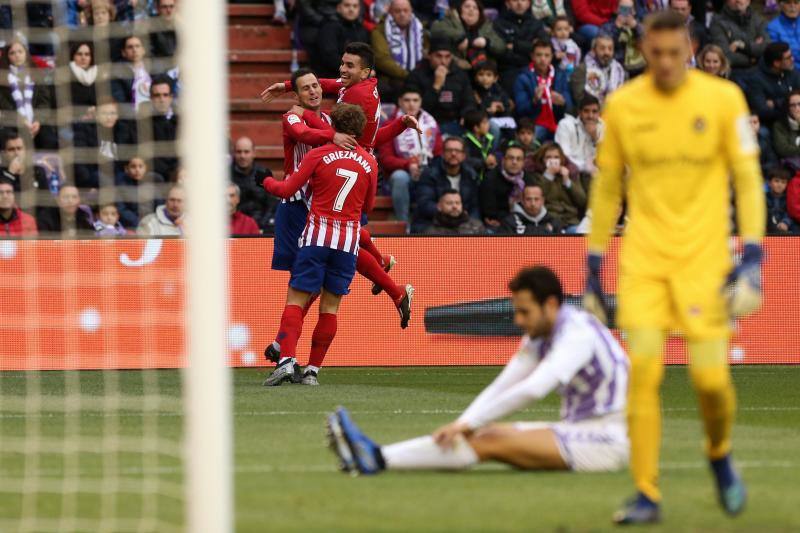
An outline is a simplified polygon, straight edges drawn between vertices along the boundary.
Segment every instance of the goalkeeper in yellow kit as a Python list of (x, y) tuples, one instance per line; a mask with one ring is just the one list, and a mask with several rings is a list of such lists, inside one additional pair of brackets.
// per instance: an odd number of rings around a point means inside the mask
[[(742, 511), (746, 497), (745, 488), (731, 461), (731, 434), (736, 398), (727, 361), (730, 316), (752, 312), (760, 303), (760, 240), (764, 232), (765, 212), (757, 143), (748, 125), (748, 111), (742, 91), (732, 83), (686, 67), (692, 49), (683, 17), (669, 10), (655, 14), (646, 21), (643, 51), (648, 63), (648, 71), (610, 95), (604, 111), (605, 134), (598, 153), (598, 171), (589, 201), (594, 222), (588, 239), (589, 269), (584, 305), (600, 316), (604, 310), (599, 275), (601, 260), (624, 196), (627, 201), (629, 220), (620, 251), (618, 292), (618, 323), (626, 332), (631, 362), (628, 410), (632, 473), (638, 493), (613, 518), (619, 524), (658, 522), (659, 516), (658, 466), (661, 431), (659, 388), (663, 375), (662, 349), (668, 331), (681, 331), (686, 337), (691, 358), (690, 377), (697, 394), (706, 434), (706, 449), (723, 508), (732, 515)], [(742, 263), (734, 269), (729, 248), (731, 178), (735, 194), (739, 232), (745, 244)]]

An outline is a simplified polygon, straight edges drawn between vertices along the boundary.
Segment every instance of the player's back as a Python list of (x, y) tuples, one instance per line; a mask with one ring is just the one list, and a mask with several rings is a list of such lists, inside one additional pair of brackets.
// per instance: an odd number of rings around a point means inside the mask
[(360, 146), (350, 152), (332, 144), (327, 144), (311, 151), (307, 156), (317, 161), (314, 173), (310, 181), (311, 191), (311, 213), (316, 216), (338, 221), (360, 221), (362, 210), (371, 208), (377, 185), (377, 164), (373, 156)]
[[(639, 268), (657, 258), (667, 259), (669, 263), (685, 265), (688, 259), (697, 264), (714, 264), (721, 269), (729, 267), (727, 240), (730, 233), (730, 168), (741, 154), (757, 155), (757, 147), (748, 128), (746, 109), (742, 93), (733, 83), (698, 72), (690, 71), (684, 84), (671, 94), (657, 90), (650, 74), (645, 74), (622, 87), (610, 97), (604, 114), (608, 136), (613, 136), (614, 149), (600, 150), (599, 165), (612, 168), (627, 165), (629, 170), (626, 189), (629, 220), (625, 234), (623, 262), (636, 262)], [(646, 255), (636, 255), (635, 249), (648, 250)]]

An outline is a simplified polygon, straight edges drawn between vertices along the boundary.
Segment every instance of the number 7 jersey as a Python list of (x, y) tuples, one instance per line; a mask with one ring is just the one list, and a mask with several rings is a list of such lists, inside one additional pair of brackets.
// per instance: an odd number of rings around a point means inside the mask
[(267, 192), (283, 198), (288, 198), (308, 182), (311, 201), (306, 227), (301, 237), (300, 246), (321, 246), (357, 254), (361, 214), (372, 211), (377, 188), (378, 166), (375, 158), (359, 145), (350, 152), (330, 143), (307, 152), (297, 172), (282, 181), (266, 178), (263, 184)]

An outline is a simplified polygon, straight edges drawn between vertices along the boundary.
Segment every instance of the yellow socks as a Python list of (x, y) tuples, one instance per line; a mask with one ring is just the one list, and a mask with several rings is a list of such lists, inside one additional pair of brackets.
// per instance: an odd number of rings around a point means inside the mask
[(652, 329), (627, 331), (627, 338), (631, 367), (627, 412), (631, 447), (631, 469), (636, 488), (654, 502), (660, 501), (661, 495), (658, 485), (658, 466), (661, 438), (660, 386), (663, 378), (664, 371), (662, 355), (665, 338), (665, 333), (659, 330)]
[(691, 357), (690, 375), (697, 394), (701, 413), (704, 422), (706, 435), (706, 452), (710, 460), (720, 459), (730, 452), (732, 427), (736, 405), (735, 394), (727, 361), (727, 338), (703, 341), (689, 341), (689, 349)]

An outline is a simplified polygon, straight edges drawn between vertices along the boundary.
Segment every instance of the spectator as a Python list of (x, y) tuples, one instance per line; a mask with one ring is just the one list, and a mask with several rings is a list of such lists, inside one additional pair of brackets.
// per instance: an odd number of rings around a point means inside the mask
[(678, 13), (684, 17), (690, 36), (692, 43), (692, 51), (695, 56), (699, 50), (706, 46), (708, 41), (708, 32), (704, 23), (696, 19), (692, 14), (692, 6), (690, 0), (669, 0), (669, 8)]
[(572, 0), (572, 6), (578, 27), (578, 33), (584, 37), (587, 41), (593, 41), (599, 33), (600, 27), (612, 20), (614, 14), (618, 6), (618, 0)]
[(759, 14), (755, 13), (750, 6), (750, 0), (726, 0), (725, 6), (722, 11), (714, 15), (710, 27), (710, 36), (713, 43), (718, 45), (725, 53), (728, 58), (732, 69), (746, 68), (755, 65), (761, 57), (770, 39), (766, 29), (766, 24)]
[(780, 119), (775, 122), (772, 128), (772, 137), (774, 149), (778, 158), (783, 159), (797, 158), (800, 163), (800, 90), (796, 89), (789, 94), (787, 106), (788, 110), (786, 114)]
[(789, 182), (786, 192), (786, 204), (788, 213), (796, 225), (800, 225), (800, 179), (795, 176)]
[(469, 166), (475, 171), (478, 181), (482, 181), (486, 170), (491, 170), (497, 166), (497, 160), (495, 156), (492, 152), (494, 145), (494, 137), (489, 131), (489, 119), (486, 112), (478, 110), (472, 110), (465, 115), (464, 122), (464, 127), (466, 131), (464, 138), (467, 156), (464, 164)]
[(550, 214), (545, 206), (544, 194), (541, 186), (537, 184), (530, 184), (525, 186), (520, 201), (514, 204), (510, 213), (503, 218), (501, 229), (502, 233), (520, 235), (548, 235), (560, 233), (561, 225), (559, 221)]
[(37, 214), (37, 226), (41, 233), (59, 234), (63, 237), (86, 237), (95, 235), (94, 221), (91, 209), (87, 205), (82, 205), (78, 188), (72, 185), (63, 185), (59, 191), (56, 201), (58, 207), (39, 210)]
[(471, 168), (463, 164), (466, 156), (464, 141), (458, 137), (449, 137), (444, 142), (442, 159), (429, 166), (423, 171), (416, 189), (417, 207), (412, 227), (413, 233), (422, 233), (429, 227), (438, 211), (437, 201), (447, 189), (454, 189), (460, 192), (462, 202), (470, 216), (474, 218), (479, 218), (478, 196), (478, 184), (474, 173)]
[(518, 121), (514, 141), (522, 147), (525, 152), (526, 159), (539, 149), (541, 145), (535, 138), (535, 124), (530, 118), (523, 118)]
[(625, 82), (626, 74), (624, 67), (614, 57), (614, 39), (608, 35), (600, 34), (595, 39), (592, 45), (592, 49), (586, 56), (583, 63), (574, 71), (570, 83), (571, 91), (574, 101), (581, 101), (587, 93), (597, 98), (602, 104), (607, 96), (618, 88)]
[(787, 113), (787, 100), (790, 93), (795, 89), (800, 89), (800, 73), (794, 70), (793, 58), (788, 43), (770, 43), (767, 47), (759, 64), (746, 79), (746, 94), (751, 108), (760, 118), (762, 125), (769, 127)]
[(422, 109), (422, 96), (417, 89), (408, 89), (401, 93), (395, 118), (405, 115), (415, 116), (422, 131), (421, 140), (417, 132), (409, 127), (391, 142), (378, 146), (378, 160), (385, 174), (389, 176), (394, 213), (397, 220), (408, 222), (410, 213), (412, 183), (416, 183), (429, 163), (442, 155), (442, 136), (435, 119), (426, 111)]
[(574, 69), (580, 64), (581, 56), (581, 50), (579, 46), (570, 36), (573, 31), (572, 25), (566, 16), (561, 15), (553, 19), (551, 27), (551, 42), (553, 46), (558, 68), (567, 72), (570, 77)]
[(795, 68), (798, 68), (798, 61), (800, 61), (800, 27), (798, 24), (798, 16), (800, 16), (800, 3), (796, 0), (780, 0), (780, 6), (781, 14), (772, 20), (767, 26), (767, 32), (771, 40), (775, 42), (784, 42), (789, 44), (795, 63)]
[(124, 166), (124, 171), (116, 176), (117, 209), (119, 213), (121, 222), (125, 227), (134, 228), (138, 226), (141, 218), (155, 211), (157, 204), (163, 202), (161, 189), (164, 182), (164, 176), (149, 172), (145, 159), (138, 155), (131, 158)]
[(184, 193), (183, 186), (175, 184), (171, 187), (167, 195), (166, 204), (158, 206), (154, 212), (144, 217), (141, 221), (137, 229), (137, 234), (151, 236), (179, 236), (183, 235), (183, 226), (185, 218), (184, 213)]
[(580, 103), (578, 117), (567, 115), (559, 122), (555, 137), (555, 141), (563, 150), (567, 158), (577, 166), (580, 172), (592, 174), (596, 168), (595, 161), (598, 142), (602, 139), (604, 126), (600, 116), (600, 105), (598, 99), (591, 95), (587, 94)]
[(601, 28), (600, 34), (605, 34), (611, 36), (614, 42), (615, 58), (624, 67), (626, 72), (632, 77), (637, 75), (643, 71), (645, 66), (645, 61), (639, 46), (644, 30), (637, 17), (636, 9), (633, 0), (619, 0), (617, 11), (613, 20), (605, 24)]
[(229, 235), (260, 235), (260, 230), (255, 220), (251, 217), (238, 210), (241, 197), (241, 192), (239, 186), (235, 184), (229, 184), (226, 189), (227, 200), (228, 202), (230, 218)]
[(517, 79), (514, 85), (514, 96), (517, 118), (529, 117), (536, 123), (536, 137), (539, 141), (552, 139), (556, 129), (557, 123), (571, 106), (572, 102), (566, 72), (553, 68), (553, 47), (549, 40), (545, 41), (535, 41), (531, 55), (531, 68), (522, 72)]
[(70, 90), (71, 104), (77, 107), (76, 116), (85, 115), (86, 109), (96, 105), (96, 85), (98, 68), (94, 61), (93, 44), (85, 41), (71, 45), (71, 60), (69, 64), (70, 72)]
[(120, 222), (120, 215), (116, 203), (112, 202), (106, 202), (101, 204), (98, 210), (98, 218), (94, 224), (96, 236), (103, 237), (125, 236), (129, 233), (127, 231)]
[(544, 193), (546, 206), (549, 212), (563, 224), (566, 233), (574, 233), (587, 205), (587, 195), (579, 179), (574, 179), (567, 164), (567, 159), (559, 145), (551, 143), (545, 143), (537, 154), (537, 160), (540, 168), (544, 169), (542, 173), (535, 178), (535, 182), (541, 185)]
[(750, 124), (753, 135), (757, 138), (760, 150), (760, 164), (763, 175), (767, 175), (768, 171), (773, 167), (779, 164), (778, 158), (773, 147), (773, 143), (769, 129), (761, 127), (760, 120), (757, 114), (750, 114)]
[[(323, 27), (326, 23), (336, 17), (336, 10), (339, 0), (297, 0), (297, 26), (299, 30), (299, 39), (304, 49), (310, 52), (318, 49), (318, 38), (319, 28)], [(315, 68), (319, 67), (312, 53), (310, 59)], [(284, 10), (283, 15), (284, 23), (286, 14)], [(279, 14), (276, 5), (276, 15)]]
[(796, 234), (800, 228), (792, 219), (788, 213), (786, 191), (790, 176), (789, 172), (783, 168), (778, 167), (773, 169), (769, 172), (768, 187), (766, 194), (767, 216), (767, 234), (776, 235)]
[(537, 40), (544, 40), (549, 39), (544, 24), (533, 16), (530, 0), (505, 0), (505, 8), (494, 22), (494, 27), (497, 33), (504, 41), (505, 50), (498, 58), (501, 83), (503, 87), (510, 95), (513, 91), (516, 79), (528, 67), (533, 49), (533, 43)]
[(125, 104), (130, 104), (133, 111), (138, 112), (143, 103), (150, 101), (150, 90), (152, 79), (146, 60), (146, 50), (143, 45), (141, 38), (135, 35), (130, 35), (123, 41), (122, 56), (127, 62), (115, 69), (115, 74), (111, 84), (112, 95), (117, 102)]
[(448, 39), (437, 38), (431, 40), (430, 51), (427, 59), (421, 61), (406, 79), (406, 87), (419, 90), (423, 98), (423, 108), (427, 111), (437, 120), (442, 134), (461, 135), (462, 131), (458, 121), (466, 112), (476, 108), (476, 104), (469, 79), (465, 73), (452, 63), (453, 57)]
[(0, 237), (5, 236), (16, 236), (31, 237), (39, 235), (34, 217), (24, 212), (16, 205), (14, 185), (10, 180), (4, 177), (0, 176)]
[[(375, 69), (382, 83), (379, 89), (382, 95), (389, 101), (395, 100), (407, 79), (424, 59), (425, 34), (422, 22), (415, 16), (409, 0), (393, 0), (386, 15), (371, 33), (371, 41), (375, 56)], [(432, 111), (426, 104), (422, 106), (427, 110)], [(431, 48), (431, 55), (435, 52)]]
[(179, 124), (179, 117), (173, 107), (174, 97), (172, 81), (168, 76), (159, 76), (153, 79), (149, 91), (150, 106), (145, 108), (142, 117), (149, 118), (150, 126), (149, 130), (143, 133), (152, 133), (152, 140), (156, 143), (158, 155), (153, 160), (152, 166), (153, 171), (165, 177), (173, 175), (179, 164), (176, 141)]
[(15, 191), (27, 191), (33, 188), (47, 190), (49, 185), (47, 172), (43, 166), (33, 164), (31, 151), (27, 148), (24, 141), (20, 135), (13, 133), (5, 137), (3, 145), (1, 176), (12, 183)]
[(552, 26), (558, 17), (567, 17), (567, 9), (566, 11), (564, 0), (532, 0), (532, 11), (535, 18), (542, 21), (548, 26)]
[(730, 65), (726, 56), (721, 48), (713, 44), (708, 44), (701, 50), (697, 56), (697, 67), (703, 71), (711, 75), (721, 77), (726, 79), (730, 77), (731, 72)]
[(510, 207), (521, 200), (523, 190), (526, 184), (533, 182), (533, 177), (524, 171), (524, 152), (522, 148), (514, 143), (509, 143), (505, 148), (504, 155), (501, 168), (497, 168), (489, 172), (480, 187), (480, 206), (484, 224), (491, 230), (497, 231), (500, 227), (502, 219), (509, 213)]
[(370, 38), (369, 34), (360, 21), (360, 12), (361, 6), (359, 0), (340, 0), (336, 9), (336, 17), (322, 26), (319, 32), (317, 52), (319, 67), (317, 71), (319, 77), (330, 78), (339, 78), (339, 64), (347, 44), (354, 42), (368, 42)]
[(240, 201), (239, 210), (255, 220), (261, 229), (268, 229), (272, 224), (271, 220), (277, 201), (262, 188), (255, 185), (267, 177), (272, 177), (272, 172), (255, 162), (255, 151), (253, 141), (248, 137), (241, 137), (235, 141), (230, 181), (239, 187), (240, 193)]
[(464, 211), (461, 196), (458, 190), (454, 189), (446, 189), (437, 202), (437, 212), (431, 225), (425, 230), (425, 234), (453, 235), (478, 235), (485, 234), (486, 230), (483, 225), (479, 220), (470, 217), (468, 212)]
[(131, 157), (137, 149), (137, 135), (132, 122), (119, 120), (118, 104), (111, 99), (103, 99), (95, 110), (96, 122), (84, 122), (73, 125), (74, 137), (73, 142), (74, 148), (82, 148), (86, 150), (76, 151), (74, 170), (74, 180), (77, 187), (84, 189), (96, 189), (102, 185), (112, 185), (117, 173), (122, 172), (123, 166), (121, 162)]
[(452, 47), (455, 51), (455, 61), (460, 68), (468, 70), (478, 63), (482, 63), (491, 58), (500, 57), (505, 51), (505, 44), (494, 28), (491, 21), (485, 18), (483, 2), (479, 0), (464, 0), (459, 7), (448, 10), (447, 15), (441, 20), (434, 22), (431, 28), (431, 34), (433, 38), (442, 37), (449, 39)]
[(177, 46), (177, 41), (175, 29), (175, 18), (176, 0), (156, 0), (158, 16), (151, 19), (150, 24), (151, 30), (149, 34), (150, 57), (157, 58), (167, 58), (167, 64), (174, 64)]
[(110, 0), (91, 0), (84, 3), (83, 16), (87, 24), (91, 29), (92, 37), (94, 41), (94, 49), (96, 62), (102, 64), (108, 62), (119, 62), (123, 60), (122, 51), (124, 40), (115, 36), (116, 32), (113, 24), (117, 19), (117, 10), (115, 4)]
[(500, 138), (502, 128), (515, 129), (516, 123), (510, 115), (512, 110), (512, 104), (510, 98), (498, 82), (499, 78), (496, 63), (490, 59), (483, 62), (476, 64), (473, 70), (474, 74), (474, 82), (475, 96), (479, 109), (486, 112), (490, 120), (490, 132), (497, 143)]
[(3, 124), (8, 127), (23, 127), (34, 141), (36, 147), (42, 149), (58, 149), (56, 129), (48, 125), (43, 126), (41, 120), (47, 121), (53, 97), (51, 90), (39, 74), (41, 71), (30, 69), (30, 57), (27, 47), (19, 39), (12, 39), (4, 46), (0, 60), (0, 110), (4, 116)]

